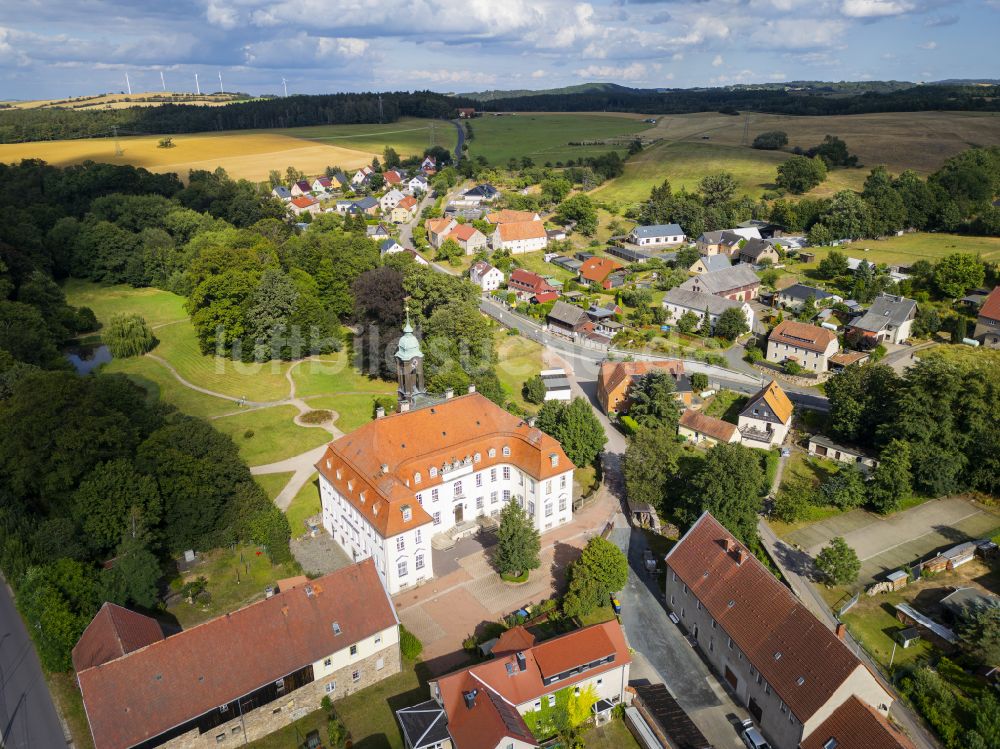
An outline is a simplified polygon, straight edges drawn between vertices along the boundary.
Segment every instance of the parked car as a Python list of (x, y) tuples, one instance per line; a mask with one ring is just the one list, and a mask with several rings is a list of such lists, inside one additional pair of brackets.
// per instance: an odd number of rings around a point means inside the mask
[(742, 720), (740, 735), (745, 745), (750, 749), (771, 749), (770, 745), (764, 738), (751, 719)]

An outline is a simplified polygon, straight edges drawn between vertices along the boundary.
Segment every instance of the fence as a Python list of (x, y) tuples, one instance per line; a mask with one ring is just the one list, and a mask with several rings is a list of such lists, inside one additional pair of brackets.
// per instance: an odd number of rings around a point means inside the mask
[(837, 605), (837, 616), (838, 620), (858, 602), (861, 593), (856, 593), (852, 596), (848, 597), (846, 596), (839, 601)]

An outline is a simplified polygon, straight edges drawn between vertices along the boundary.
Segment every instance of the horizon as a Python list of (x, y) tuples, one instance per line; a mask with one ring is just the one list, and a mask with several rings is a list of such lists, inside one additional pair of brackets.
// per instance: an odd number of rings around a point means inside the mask
[(427, 89), (444, 93), (557, 88), (601, 80), (639, 88), (696, 88), (803, 80), (849, 81), (890, 80), (916, 82), (976, 78), (995, 67), (994, 39), (1000, 0), (829, 0), (815, 4), (794, 0), (765, 0), (738, 6), (724, 0), (599, 0), (575, 3), (517, 0), (500, 6), (424, 0), (399, 13), (369, 0), (338, 8), (323, 0), (306, 0), (305, 5), (272, 7), (259, 0), (187, 0), (166, 10), (123, 0), (97, 0), (84, 6), (57, 2), (37, 8), (29, 19), (11, 7), (0, 13), (0, 77), (3, 99), (21, 101), (94, 95), (95, 90), (126, 92), (126, 71), (133, 91), (159, 92), (161, 71), (170, 91), (193, 91), (196, 71), (212, 90), (221, 71), (225, 89), (255, 94), (281, 94), (284, 77), (290, 94)]

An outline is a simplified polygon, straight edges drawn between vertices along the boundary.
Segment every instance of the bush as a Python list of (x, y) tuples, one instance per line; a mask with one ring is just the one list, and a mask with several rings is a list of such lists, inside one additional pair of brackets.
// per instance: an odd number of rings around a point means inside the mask
[(321, 424), (332, 419), (332, 412), (328, 410), (312, 410), (300, 415), (299, 419), (302, 423), (309, 424)]
[(108, 325), (102, 334), (102, 339), (115, 358), (125, 358), (142, 355), (152, 349), (157, 342), (145, 320), (142, 316), (135, 314), (117, 314), (112, 316)]
[(751, 363), (756, 363), (762, 361), (764, 357), (763, 351), (755, 346), (746, 348), (745, 360)]
[(244, 432), (243, 436), (245, 440), (246, 438), (247, 440), (252, 439), (255, 435), (255, 431), (252, 429), (248, 429)]
[(406, 627), (400, 624), (400, 645), (402, 656), (409, 661), (414, 661), (418, 659), (422, 652), (423, 646), (419, 639), (405, 628)]
[(754, 140), (751, 148), (765, 150), (777, 150), (788, 144), (788, 138), (786, 133), (782, 131), (768, 131), (758, 135)]
[(814, 494), (811, 486), (802, 481), (791, 483), (783, 483), (775, 498), (772, 514), (779, 520), (786, 523), (793, 523), (803, 518), (809, 507), (813, 504)]
[(782, 366), (784, 372), (789, 375), (797, 375), (803, 372), (803, 367), (793, 360), (786, 360)]
[(273, 563), (281, 563), (292, 560), (289, 545), (291, 534), (290, 526), (284, 513), (274, 505), (269, 505), (251, 518), (249, 524), (250, 536), (252, 543), (265, 547), (269, 557)]
[(532, 404), (539, 405), (543, 403), (545, 399), (546, 390), (544, 382), (540, 375), (536, 374), (526, 380), (523, 385), (522, 390), (522, 395), (525, 401)]

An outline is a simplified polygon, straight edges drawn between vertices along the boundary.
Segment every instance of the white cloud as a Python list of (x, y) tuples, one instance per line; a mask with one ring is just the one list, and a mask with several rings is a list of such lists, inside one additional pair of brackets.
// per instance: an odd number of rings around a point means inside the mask
[(760, 44), (769, 44), (775, 39), (782, 39), (782, 46), (791, 49), (812, 49), (832, 47), (840, 44), (841, 38), (848, 28), (848, 23), (841, 20), (827, 20), (821, 23), (806, 19), (780, 19), (760, 24), (751, 34), (751, 39)]
[(538, 69), (531, 72), (530, 77), (534, 79), (538, 79), (542, 78), (546, 75), (546, 71), (542, 69)]
[(404, 79), (434, 83), (468, 83), (480, 85), (491, 85), (496, 83), (498, 79), (496, 74), (461, 70), (442, 69), (435, 70), (423, 69), (400, 71), (390, 71), (395, 75)]
[(643, 63), (635, 62), (629, 65), (621, 67), (601, 65), (591, 65), (584, 68), (577, 69), (573, 72), (579, 77), (587, 79), (613, 79), (630, 81), (643, 79), (648, 71)]
[(904, 0), (844, 0), (841, 11), (846, 16), (854, 18), (873, 18), (900, 15), (915, 9), (913, 4)]
[(723, 65), (723, 59), (721, 55), (716, 55), (711, 64), (714, 68)]
[(917, 45), (919, 49), (928, 50), (933, 50), (937, 49), (938, 45), (935, 41), (931, 40), (921, 44)]
[(213, 1), (208, 3), (205, 15), (209, 23), (226, 30), (234, 29), (239, 24), (239, 17), (235, 9), (230, 7), (226, 7), (217, 3)]
[(671, 60), (677, 62), (684, 60), (684, 52), (676, 52), (671, 56)]

